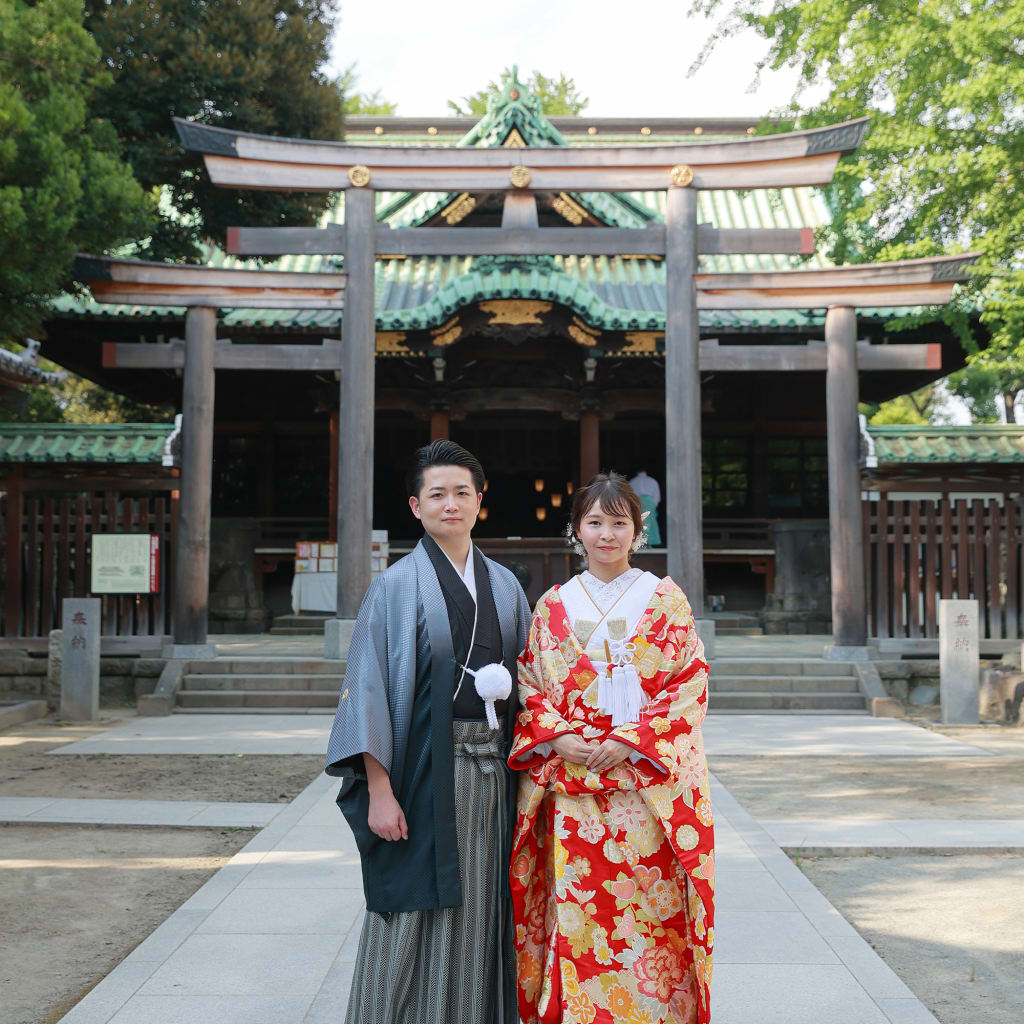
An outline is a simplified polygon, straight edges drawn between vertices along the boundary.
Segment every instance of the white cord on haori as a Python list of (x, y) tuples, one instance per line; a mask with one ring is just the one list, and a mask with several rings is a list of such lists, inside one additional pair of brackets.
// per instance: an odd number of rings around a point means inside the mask
[(500, 729), (494, 701), (509, 698), (512, 690), (512, 675), (503, 663), (489, 663), (476, 670), (465, 668), (464, 671), (473, 676), (476, 691), (483, 700), (489, 728), (494, 731)]

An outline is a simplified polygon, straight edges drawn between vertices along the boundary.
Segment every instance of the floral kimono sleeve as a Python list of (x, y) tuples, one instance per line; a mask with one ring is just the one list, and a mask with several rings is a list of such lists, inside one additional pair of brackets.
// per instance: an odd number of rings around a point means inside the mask
[(631, 746), (669, 776), (678, 776), (691, 755), (691, 734), (698, 730), (706, 713), (708, 668), (689, 604), (682, 592), (675, 587), (657, 596), (639, 638), (635, 661), (644, 680), (645, 690), (652, 695), (643, 710), (638, 723), (624, 725), (613, 731), (612, 737)]
[[(561, 655), (558, 642), (552, 635), (547, 618), (549, 611), (545, 597), (540, 601), (530, 629), (527, 647), (519, 659), (518, 681), (520, 705), (509, 762), (510, 767), (517, 770), (528, 770), (542, 764), (554, 755), (549, 743), (560, 736), (570, 733), (581, 733), (585, 724), (582, 720), (565, 718), (564, 691), (561, 683), (570, 672)], [(552, 662), (562, 662), (566, 672), (560, 673)]]

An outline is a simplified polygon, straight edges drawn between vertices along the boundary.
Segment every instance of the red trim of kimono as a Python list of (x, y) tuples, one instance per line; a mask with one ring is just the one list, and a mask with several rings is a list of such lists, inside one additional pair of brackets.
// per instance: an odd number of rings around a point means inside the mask
[[(708, 668), (685, 594), (667, 577), (659, 585), (636, 629), (634, 662), (648, 699), (638, 722), (616, 728), (596, 707), (597, 673), (573, 631), (556, 586), (538, 604), (518, 673), (521, 703), (509, 765), (522, 773), (510, 879), (515, 909), (520, 1011), (524, 1024), (575, 1021), (612, 1024), (625, 1010), (630, 993), (645, 1002), (641, 1012), (664, 1007), (658, 1019), (680, 1024), (709, 1024), (713, 936), (714, 836), (707, 774), (700, 729), (706, 709)], [(544, 745), (569, 731), (595, 743), (612, 736), (637, 750), (644, 760), (622, 763), (600, 775), (564, 760)], [(566, 938), (563, 912), (571, 923), (582, 913), (605, 945), (588, 949)], [(579, 901), (559, 879), (575, 865), (587, 866)], [(639, 902), (649, 935), (647, 952), (637, 953), (640, 915), (634, 915), (629, 899)], [(621, 819), (644, 833), (639, 846), (627, 831), (613, 834), (611, 821)], [(595, 820), (577, 821), (586, 806), (598, 808)], [(602, 827), (612, 836), (602, 846), (598, 838)], [(682, 898), (664, 896), (672, 887)], [(643, 817), (658, 831), (653, 837)]]

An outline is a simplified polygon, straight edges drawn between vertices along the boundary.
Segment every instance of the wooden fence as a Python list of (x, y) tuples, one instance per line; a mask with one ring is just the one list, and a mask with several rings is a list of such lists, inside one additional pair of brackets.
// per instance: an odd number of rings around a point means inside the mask
[(5, 637), (45, 637), (51, 629), (61, 628), (61, 602), (64, 597), (100, 596), (90, 594), (90, 544), (93, 534), (117, 532), (157, 534), (160, 538), (160, 590), (156, 594), (102, 595), (102, 635), (107, 636), (159, 636), (171, 634), (172, 555), (177, 504), (169, 490), (148, 492), (96, 489), (75, 493), (66, 483), (62, 492), (53, 493), (28, 488), (18, 496), (18, 488), (0, 494), (0, 571), (4, 588), (0, 632)]
[(938, 599), (951, 598), (978, 600), (982, 636), (991, 639), (1013, 639), (1024, 636), (1022, 588), (1022, 518), (1019, 494), (1006, 494), (1003, 499), (959, 499), (949, 494), (938, 500), (890, 500), (883, 494), (875, 501), (863, 501), (869, 636), (884, 638), (937, 638)]

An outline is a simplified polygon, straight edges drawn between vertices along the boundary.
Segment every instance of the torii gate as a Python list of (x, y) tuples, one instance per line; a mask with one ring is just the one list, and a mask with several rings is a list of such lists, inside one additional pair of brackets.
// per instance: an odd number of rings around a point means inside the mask
[[(668, 501), (668, 569), (686, 590), (699, 615), (703, 604), (702, 525), (700, 458), (700, 369), (708, 363), (732, 369), (821, 368), (823, 358), (827, 376), (833, 623), (838, 647), (862, 646), (866, 640), (857, 447), (857, 367), (939, 368), (938, 346), (857, 347), (855, 306), (944, 304), (975, 256), (957, 256), (820, 270), (741, 274), (698, 274), (697, 253), (809, 252), (809, 231), (718, 231), (697, 223), (697, 190), (762, 188), (828, 184), (841, 154), (857, 148), (868, 120), (774, 136), (693, 145), (507, 149), (382, 147), (258, 136), (175, 120), (185, 147), (202, 152), (211, 180), (223, 186), (308, 191), (346, 190), (345, 224), (324, 229), (277, 228), (229, 230), (228, 249), (240, 255), (343, 252), (349, 285), (342, 327), (338, 509), (338, 629), (328, 631), (327, 656), (339, 656), (344, 646), (343, 622), (353, 620), (368, 583), (372, 498), (375, 317), (374, 268), (376, 253), (435, 254), (664, 254), (666, 267), (666, 493)], [(621, 191), (666, 189), (666, 224), (637, 229), (538, 228), (535, 191)], [(374, 195), (375, 189), (411, 191), (504, 191), (506, 195), (502, 228), (441, 228), (385, 229), (376, 225)], [(721, 346), (700, 345), (698, 309), (828, 308), (824, 347)]]

